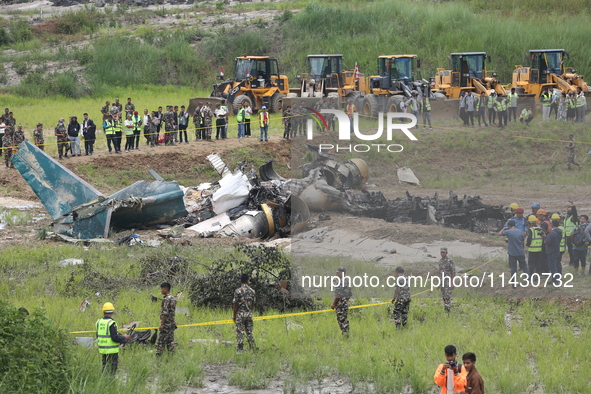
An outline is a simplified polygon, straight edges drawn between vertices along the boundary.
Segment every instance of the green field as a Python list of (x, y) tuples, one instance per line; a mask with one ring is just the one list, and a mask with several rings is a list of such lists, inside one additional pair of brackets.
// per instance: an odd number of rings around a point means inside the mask
[[(456, 345), (461, 353), (472, 351), (479, 356), (478, 367), (485, 380), (487, 391), (498, 393), (586, 393), (591, 387), (591, 380), (584, 374), (591, 357), (583, 344), (588, 343), (591, 321), (588, 302), (570, 300), (484, 299), (454, 299), (452, 315), (445, 314), (437, 293), (434, 298), (416, 298), (411, 305), (408, 327), (398, 332), (391, 321), (388, 307), (380, 306), (350, 311), (351, 335), (347, 340), (340, 333), (333, 313), (255, 322), (255, 335), (260, 351), (237, 354), (233, 346), (223, 344), (235, 340), (233, 327), (229, 325), (183, 328), (176, 330), (177, 354), (157, 362), (152, 348), (123, 349), (120, 361), (119, 378), (105, 388), (106, 378), (100, 375), (100, 360), (96, 350), (75, 346), (72, 350), (68, 385), (72, 393), (92, 393), (106, 390), (113, 393), (174, 392), (184, 386), (203, 386), (207, 366), (226, 371), (229, 384), (245, 390), (270, 387), (281, 383), (284, 392), (296, 393), (319, 388), (331, 381), (342, 380), (357, 392), (394, 393), (409, 387), (414, 394), (431, 392), (434, 371), (443, 358), (443, 347), (450, 343)], [(131, 321), (140, 321), (142, 326), (157, 326), (159, 303), (149, 303), (150, 294), (160, 296), (157, 284), (141, 284), (142, 261), (149, 258), (165, 259), (175, 255), (191, 258), (190, 266), (201, 273), (204, 269), (194, 261), (208, 265), (215, 259), (229, 256), (230, 249), (211, 246), (204, 242), (192, 247), (165, 246), (161, 248), (92, 247), (87, 251), (71, 246), (40, 243), (35, 249), (7, 248), (0, 258), (0, 268), (4, 273), (0, 288), (5, 300), (17, 307), (24, 306), (31, 311), (39, 307), (53, 324), (66, 331), (91, 330), (100, 313), (102, 302), (113, 301), (117, 309), (115, 317), (120, 326)], [(173, 281), (173, 293), (184, 292), (178, 306), (189, 306), (190, 315), (178, 314), (177, 325), (226, 320), (231, 316), (229, 307), (213, 310), (190, 304), (188, 282), (182, 276)], [(58, 262), (65, 258), (83, 258), (85, 263), (79, 266), (62, 267)], [(88, 299), (92, 304), (84, 313), (77, 310), (83, 299)], [(380, 300), (354, 299), (354, 305), (365, 304)], [(204, 339), (210, 341), (191, 343), (190, 339)], [(328, 307), (330, 300), (322, 300), (323, 309)], [(269, 310), (265, 314), (272, 315), (278, 311)], [(569, 368), (555, 368), (559, 364)]]

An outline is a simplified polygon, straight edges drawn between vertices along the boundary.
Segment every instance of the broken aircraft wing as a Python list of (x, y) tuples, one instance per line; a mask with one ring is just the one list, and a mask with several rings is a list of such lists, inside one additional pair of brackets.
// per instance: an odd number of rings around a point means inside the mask
[(187, 214), (183, 200), (184, 193), (176, 182), (156, 181), (151, 183), (140, 181), (107, 197), (48, 155), (29, 142), (25, 141), (19, 145), (19, 150), (13, 157), (13, 163), (36, 194), (54, 220), (54, 228), (57, 233), (81, 239), (107, 237), (111, 226), (122, 228), (134, 228), (139, 226), (170, 222)]

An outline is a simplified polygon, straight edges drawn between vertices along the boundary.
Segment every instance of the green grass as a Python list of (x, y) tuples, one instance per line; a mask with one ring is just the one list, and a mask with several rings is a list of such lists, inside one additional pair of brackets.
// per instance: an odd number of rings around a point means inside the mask
[[(228, 325), (181, 329), (176, 330), (177, 354), (158, 363), (151, 348), (125, 348), (120, 358), (119, 378), (108, 388), (108, 392), (158, 392), (178, 390), (180, 386), (202, 386), (205, 365), (222, 364), (226, 368), (230, 384), (245, 390), (269, 387), (273, 381), (285, 382), (286, 387), (297, 388), (323, 387), (325, 379), (349, 382), (363, 392), (390, 392), (409, 386), (418, 394), (433, 388), (432, 377), (438, 363), (442, 362), (444, 346), (451, 343), (456, 345), (460, 354), (471, 350), (478, 355), (478, 367), (492, 393), (525, 393), (531, 385), (544, 385), (546, 392), (583, 393), (589, 391), (591, 383), (584, 373), (591, 357), (582, 345), (591, 339), (588, 328), (591, 322), (586, 304), (577, 311), (566, 309), (556, 300), (454, 299), (452, 317), (445, 314), (436, 293), (434, 299), (414, 299), (410, 309), (409, 328), (397, 332), (390, 321), (388, 307), (375, 307), (350, 311), (351, 337), (347, 340), (341, 337), (333, 313), (286, 318), (304, 328), (286, 330), (284, 318), (255, 323), (255, 336), (261, 352), (237, 354), (233, 347), (212, 342), (190, 343), (193, 338), (234, 342), (234, 328)], [(0, 258), (0, 268), (6, 273), (0, 281), (0, 289), (10, 303), (32, 309), (40, 306), (53, 322), (66, 330), (91, 330), (104, 301), (113, 301), (116, 308), (115, 318), (120, 325), (138, 319), (143, 327), (157, 324), (159, 304), (148, 302), (149, 294), (158, 295), (158, 288), (131, 285), (116, 292), (102, 292), (99, 297), (78, 287), (76, 292), (66, 291), (65, 284), (72, 272), (77, 280), (84, 267), (60, 267), (56, 262), (66, 257), (83, 258), (90, 269), (108, 275), (118, 275), (131, 283), (138, 275), (137, 259), (154, 252), (149, 248), (91, 248), (87, 251), (66, 245), (39, 244), (36, 249), (22, 250), (10, 248)], [(73, 355), (75, 367), (69, 384), (72, 392), (93, 393), (104, 390), (97, 350), (78, 347)], [(172, 289), (185, 292), (178, 305), (190, 307), (190, 315), (177, 315), (177, 325), (228, 319), (230, 310), (209, 310), (189, 305), (183, 283)], [(161, 252), (163, 256), (174, 255), (190, 256), (206, 264), (228, 252), (220, 248), (178, 248), (166, 246)], [(84, 297), (92, 302), (85, 313), (76, 310)], [(505, 316), (509, 310), (513, 318), (508, 335)], [(573, 334), (574, 326), (581, 328), (580, 337)], [(556, 370), (555, 365), (570, 365)], [(363, 298), (355, 303), (368, 303)]]

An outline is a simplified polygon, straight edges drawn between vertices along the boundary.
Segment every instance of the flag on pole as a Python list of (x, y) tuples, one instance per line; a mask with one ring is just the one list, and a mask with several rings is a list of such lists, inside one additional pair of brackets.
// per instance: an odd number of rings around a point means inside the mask
[(354, 73), (355, 81), (359, 81), (360, 79), (360, 75), (358, 65), (356, 61), (355, 65), (355, 69)]
[(221, 65), (219, 69), (220, 75), (223, 79), (224, 75), (223, 68), (222, 69)]

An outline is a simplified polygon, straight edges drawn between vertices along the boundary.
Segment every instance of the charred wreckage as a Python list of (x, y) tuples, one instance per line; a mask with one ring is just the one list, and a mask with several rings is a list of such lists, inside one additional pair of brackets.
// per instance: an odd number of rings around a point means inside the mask
[[(311, 217), (310, 211), (321, 212), (331, 211), (382, 219), (391, 222), (406, 222), (424, 224), (436, 224), (478, 232), (487, 232), (504, 219), (504, 207), (483, 204), (479, 196), (465, 196), (461, 198), (451, 192), (448, 198), (442, 199), (436, 193), (434, 197), (416, 197), (406, 192), (406, 198), (388, 199), (379, 191), (359, 190), (368, 181), (369, 169), (362, 159), (341, 160), (338, 156), (322, 152), (315, 146), (307, 145), (315, 154), (315, 160), (302, 166), (302, 179), (286, 179), (277, 174), (271, 161), (260, 166), (258, 174), (254, 169), (246, 170), (247, 162), (241, 162), (232, 172), (218, 154), (211, 154), (207, 158), (221, 178), (216, 182), (186, 188), (175, 182), (167, 182), (150, 169), (155, 182), (140, 181), (109, 196), (105, 196), (51, 157), (25, 140), (13, 158), (14, 164), (39, 198), (53, 219), (54, 230), (63, 236), (80, 239), (106, 238), (111, 227), (119, 229), (137, 229), (157, 224), (174, 224), (181, 225), (203, 237), (220, 236), (256, 238), (286, 237), (305, 229)], [(406, 182), (407, 176), (403, 179), (399, 169), (399, 179)]]

